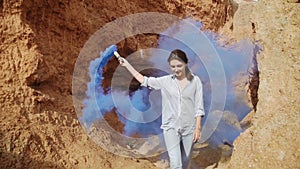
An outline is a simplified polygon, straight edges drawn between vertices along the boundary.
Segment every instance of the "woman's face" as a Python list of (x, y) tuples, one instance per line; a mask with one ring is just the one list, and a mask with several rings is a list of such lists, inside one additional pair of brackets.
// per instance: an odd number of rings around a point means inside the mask
[(183, 62), (176, 59), (172, 59), (169, 63), (172, 71), (175, 75), (177, 77), (185, 77), (186, 74), (185, 73), (186, 64)]

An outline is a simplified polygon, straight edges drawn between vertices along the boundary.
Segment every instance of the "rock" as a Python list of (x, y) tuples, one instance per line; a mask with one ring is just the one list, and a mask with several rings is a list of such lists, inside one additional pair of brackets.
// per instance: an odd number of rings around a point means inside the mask
[(72, 165), (77, 165), (79, 163), (77, 159), (71, 158), (69, 158), (70, 161)]

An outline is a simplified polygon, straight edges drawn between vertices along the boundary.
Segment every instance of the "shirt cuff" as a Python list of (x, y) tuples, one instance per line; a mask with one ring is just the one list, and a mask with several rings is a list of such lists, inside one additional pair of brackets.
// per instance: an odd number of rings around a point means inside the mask
[(195, 117), (195, 118), (199, 116), (203, 117), (204, 115), (205, 117), (205, 112), (200, 110), (196, 112)]
[(147, 87), (148, 85), (148, 77), (144, 76), (144, 79), (142, 83), (141, 82), (141, 86)]

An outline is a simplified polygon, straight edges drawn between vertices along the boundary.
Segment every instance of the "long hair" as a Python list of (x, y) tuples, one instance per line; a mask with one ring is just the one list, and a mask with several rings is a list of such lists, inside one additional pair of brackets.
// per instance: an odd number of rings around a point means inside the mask
[[(185, 63), (186, 64), (188, 64), (188, 59), (185, 53), (184, 51), (183, 53), (183, 51), (179, 49), (174, 49), (176, 50), (173, 50), (169, 56), (168, 61), (169, 62), (174, 59), (178, 60)], [(194, 77), (191, 72), (189, 68), (188, 67), (187, 65), (185, 69), (186, 76), (189, 81), (191, 81)]]

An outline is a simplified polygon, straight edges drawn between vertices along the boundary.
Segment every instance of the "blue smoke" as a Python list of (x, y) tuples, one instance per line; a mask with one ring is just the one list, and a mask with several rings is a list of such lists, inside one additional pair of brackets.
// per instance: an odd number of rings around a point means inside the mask
[[(91, 80), (87, 85), (88, 87), (86, 94), (87, 98), (83, 100), (83, 104), (86, 106), (83, 108), (83, 113), (80, 119), (80, 120), (86, 127), (88, 129), (94, 121), (98, 119), (102, 119), (102, 114), (101, 116), (100, 112), (106, 112), (111, 111), (114, 107), (113, 101), (111, 95), (109, 94), (104, 94), (104, 91), (102, 87), (103, 73), (103, 69), (107, 64), (109, 60), (112, 56), (112, 52), (117, 50), (117, 49), (116, 45), (112, 45), (103, 52), (100, 53), (100, 58), (96, 58), (95, 60), (91, 61), (89, 68), (89, 73)], [(101, 105), (99, 108), (97, 103), (101, 103)]]

